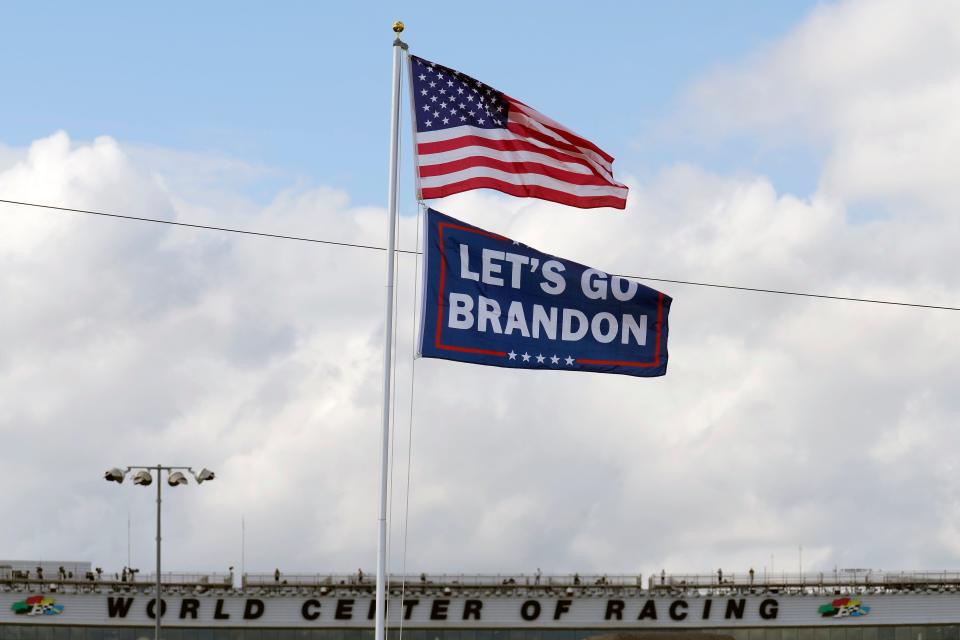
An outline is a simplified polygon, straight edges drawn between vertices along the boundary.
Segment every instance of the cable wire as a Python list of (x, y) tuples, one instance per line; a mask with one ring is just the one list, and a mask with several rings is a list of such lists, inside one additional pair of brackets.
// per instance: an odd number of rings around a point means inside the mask
[[(0, 199), (0, 203), (40, 208), (70, 213), (77, 213), (135, 221), (147, 222), (199, 229), (232, 233), (278, 239), (331, 245), (382, 251), (386, 251), (386, 247), (335, 241), (299, 236), (295, 236), (216, 226), (181, 222), (136, 216), (57, 206), (29, 202), (4, 199)], [(408, 254), (414, 253), (409, 250), (396, 249), (396, 252)]]
[[(408, 552), (408, 543), (412, 466), (412, 443), (414, 416), (415, 378), (417, 355), (417, 323), (414, 319), (411, 332), (411, 372), (409, 392), (408, 442), (406, 484), (403, 531), (403, 543), (400, 600), (402, 604), (405, 600)], [(415, 318), (418, 307), (418, 265), (419, 255), (415, 256), (415, 263), (413, 272), (414, 310)], [(418, 213), (416, 219), (416, 241), (417, 253), (419, 254), (420, 232), (420, 219), (425, 206), (422, 202), (418, 202)], [(403, 640), (403, 616), (400, 616), (398, 640)]]
[[(263, 232), (208, 225), (204, 225), (80, 209), (5, 199), (0, 199), (0, 203), (53, 210), (61, 212), (86, 214), (128, 220), (154, 223), (262, 237), (372, 250), (385, 251), (385, 247)], [(724, 284), (685, 280), (661, 278), (641, 275), (611, 274), (615, 276), (639, 280), (760, 293), (793, 296), (838, 301), (877, 304), (934, 310), (960, 311), (960, 307), (929, 304), (822, 294)], [(396, 253), (415, 255), (421, 252), (397, 248)]]

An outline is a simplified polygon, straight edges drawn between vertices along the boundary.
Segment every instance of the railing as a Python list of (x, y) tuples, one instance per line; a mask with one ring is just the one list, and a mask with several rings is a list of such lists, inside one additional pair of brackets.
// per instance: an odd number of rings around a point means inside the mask
[(960, 571), (910, 571), (890, 572), (860, 569), (810, 573), (762, 573), (754, 572), (728, 573), (721, 570), (713, 574), (655, 574), (648, 579), (648, 586), (651, 590), (666, 589), (747, 589), (755, 587), (769, 589), (793, 589), (843, 587), (869, 587), (907, 589), (914, 587), (960, 586)]
[[(68, 573), (49, 575), (26, 571), (0, 572), (0, 584), (53, 585), (86, 585), (131, 586), (139, 587), (156, 585), (156, 573), (129, 572), (125, 571), (118, 572), (88, 571), (81, 575)], [(229, 588), (233, 586), (234, 576), (229, 573), (190, 573), (162, 572), (161, 583), (168, 586), (189, 586), (194, 587)]]
[[(445, 574), (389, 575), (390, 587), (405, 585), (410, 588), (424, 587), (479, 588), (527, 587), (533, 588), (606, 586), (617, 587), (643, 587), (642, 577), (638, 575), (545, 575), (535, 574)], [(318, 574), (286, 573), (278, 570), (273, 573), (248, 573), (244, 575), (244, 586), (290, 586), (374, 588), (376, 575), (363, 572), (348, 574)]]
[[(812, 573), (721, 572), (709, 574), (653, 574), (643, 581), (640, 575), (609, 575), (575, 574), (559, 575), (525, 574), (422, 574), (389, 576), (389, 589), (396, 590), (403, 586), (412, 591), (513, 591), (544, 592), (560, 589), (569, 594), (645, 588), (653, 592), (745, 592), (758, 591), (794, 593), (839, 590), (854, 592), (865, 590), (890, 591), (960, 591), (960, 571), (908, 571), (842, 570)], [(28, 571), (1, 571), (0, 589), (18, 588), (55, 590), (69, 587), (76, 589), (100, 588), (149, 590), (155, 585), (155, 573), (90, 571), (80, 576), (56, 575), (39, 577)], [(374, 591), (375, 575), (364, 572), (349, 573), (287, 573), (277, 570), (271, 573), (247, 573), (242, 576), (240, 588)], [(235, 578), (233, 573), (163, 572), (160, 581), (167, 588), (205, 591), (222, 591), (234, 588)]]

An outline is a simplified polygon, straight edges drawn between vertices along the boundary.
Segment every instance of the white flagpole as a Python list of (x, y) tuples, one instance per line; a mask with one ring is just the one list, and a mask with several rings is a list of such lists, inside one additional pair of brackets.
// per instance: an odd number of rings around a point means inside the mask
[(389, 226), (387, 260), (385, 338), (384, 347), (382, 425), (382, 445), (381, 454), (376, 589), (375, 630), (375, 640), (385, 640), (386, 545), (387, 533), (387, 511), (390, 413), (391, 399), (392, 339), (394, 295), (395, 245), (397, 218), (397, 206), (401, 65), (402, 52), (408, 46), (399, 39), (405, 25), (398, 21), (393, 27), (396, 37), (393, 43), (393, 63), (388, 203)]

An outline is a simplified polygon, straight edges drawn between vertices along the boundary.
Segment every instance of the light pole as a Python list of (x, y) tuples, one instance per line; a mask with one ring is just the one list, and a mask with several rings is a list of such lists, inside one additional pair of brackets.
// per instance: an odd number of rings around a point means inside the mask
[(172, 487), (188, 483), (187, 478), (183, 471), (189, 472), (195, 479), (198, 485), (215, 478), (215, 473), (204, 467), (199, 473), (193, 471), (192, 467), (178, 466), (165, 466), (160, 464), (148, 466), (129, 465), (125, 469), (113, 468), (105, 472), (104, 477), (107, 481), (122, 483), (127, 473), (135, 471), (132, 480), (135, 485), (148, 486), (154, 481), (150, 471), (156, 471), (157, 479), (156, 509), (157, 513), (156, 524), (156, 593), (154, 603), (155, 633), (154, 640), (160, 640), (161, 620), (163, 609), (161, 594), (161, 490), (162, 484), (160, 480), (162, 471), (167, 471), (167, 483)]

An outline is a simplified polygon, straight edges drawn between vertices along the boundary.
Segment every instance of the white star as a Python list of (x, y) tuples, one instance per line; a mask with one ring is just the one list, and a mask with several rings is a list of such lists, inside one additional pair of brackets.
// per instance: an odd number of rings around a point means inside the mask
[(463, 122), (467, 120), (468, 119), (464, 116), (460, 116), (461, 123), (462, 122)]
[(450, 88), (451, 87), (454, 85), (453, 81), (448, 81), (447, 84)]
[(438, 100), (437, 96), (433, 95), (435, 96), (431, 96), (430, 98), (432, 102), (436, 102)]
[(425, 81), (426, 79), (426, 75), (420, 73), (419, 78), (421, 81)]
[(429, 112), (430, 108), (430, 106), (428, 105), (424, 105), (423, 109), (425, 112)]
[(447, 118), (443, 118), (442, 122), (446, 125), (447, 124), (449, 123), (449, 119)]
[(470, 111), (469, 114), (471, 117), (475, 115), (475, 112), (474, 111)]
[(466, 108), (466, 106), (463, 102), (459, 103), (459, 107), (462, 109)]
[(428, 93), (426, 89), (422, 89), (424, 90), (421, 90), (421, 95), (425, 96)]
[(515, 360), (517, 355), (512, 349), (508, 354), (510, 360)]
[(451, 115), (456, 115), (456, 109), (451, 109), (450, 111)]
[(478, 123), (482, 125), (483, 123), (484, 125), (484, 119), (480, 118), (479, 120), (478, 118)]
[(467, 100), (471, 102), (473, 101), (474, 97), (472, 95), (468, 95)]
[(431, 127), (432, 125), (432, 121), (428, 120), (425, 123), (425, 124), (427, 127)]
[(503, 107), (502, 106), (498, 106), (497, 109), (498, 112), (502, 112), (503, 111)]
[(464, 90), (464, 88), (463, 87), (459, 87), (458, 90), (458, 94), (463, 94)]
[(526, 353), (522, 354), (522, 358), (523, 362), (527, 362), (530, 360), (530, 356), (529, 354), (525, 352)]
[(559, 357), (554, 354), (550, 359), (552, 364), (558, 364), (560, 359)]
[(447, 107), (447, 103), (445, 101), (440, 104), (441, 109), (445, 109)]
[(569, 357), (565, 358), (565, 362), (568, 366), (572, 366), (574, 362), (574, 360), (571, 356), (567, 356)]
[(433, 115), (435, 118), (439, 117), (439, 112), (434, 110)]
[(444, 89), (440, 89), (439, 92), (441, 94), (445, 94), (446, 92), (446, 90)]
[(536, 357), (538, 363), (543, 363), (545, 359), (545, 358), (542, 354), (538, 354)]
[(436, 83), (431, 81), (429, 84), (430, 87), (433, 88), (436, 86)]
[(438, 79), (443, 79), (444, 76), (440, 73), (438, 71), (437, 76)]

